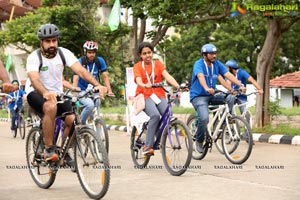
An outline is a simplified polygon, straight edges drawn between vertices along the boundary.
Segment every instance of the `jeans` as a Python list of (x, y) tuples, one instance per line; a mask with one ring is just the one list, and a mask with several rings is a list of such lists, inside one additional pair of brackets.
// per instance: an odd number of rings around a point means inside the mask
[(154, 139), (155, 135), (158, 130), (159, 126), (159, 123), (161, 116), (165, 111), (167, 107), (167, 100), (164, 98), (160, 98), (161, 101), (157, 106), (151, 98), (147, 98), (149, 99), (145, 99), (145, 111), (146, 113), (150, 118), (148, 125), (147, 133), (146, 136), (146, 140), (145, 145), (149, 147), (153, 148)]
[[(84, 98), (80, 99), (80, 102), (84, 107), (81, 113), (81, 118), (82, 124), (86, 124), (87, 119), (92, 116), (93, 112), (93, 110), (95, 106), (100, 107), (100, 99), (97, 99), (96, 102), (96, 106), (94, 103), (94, 99), (87, 97), (88, 98)], [(79, 94), (79, 96), (85, 93), (85, 91), (81, 91)], [(93, 96), (96, 97), (100, 95), (96, 94)]]
[(211, 105), (221, 105), (227, 102), (229, 107), (230, 112), (231, 112), (234, 104), (235, 98), (234, 96), (230, 95), (228, 95), (225, 100), (225, 94), (216, 94), (218, 95), (204, 96), (199, 96), (194, 98), (191, 102), (198, 115), (198, 125), (196, 135), (196, 141), (202, 143), (204, 140), (205, 133), (207, 128), (207, 125), (209, 121), (209, 113), (208, 106)]
[(22, 107), (18, 107), (16, 110), (12, 109), (10, 110), (12, 118), (11, 121), (11, 130), (15, 130), (17, 128), (16, 125), (17, 116), (20, 109), (22, 110)]
[[(236, 98), (236, 103), (239, 105), (245, 103), (246, 101), (245, 100), (237, 99)], [(240, 113), (243, 114), (244, 111), (246, 107), (246, 105), (242, 106), (239, 106)]]

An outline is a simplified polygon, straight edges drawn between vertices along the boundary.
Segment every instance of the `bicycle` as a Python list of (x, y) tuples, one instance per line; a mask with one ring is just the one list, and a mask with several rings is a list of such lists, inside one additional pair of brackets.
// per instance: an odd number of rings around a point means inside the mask
[[(214, 114), (207, 127), (207, 128), (203, 145), (204, 153), (199, 153), (194, 150), (193, 153), (193, 158), (197, 160), (201, 160), (207, 155), (208, 149), (212, 150), (213, 143), (220, 153), (224, 154), (228, 161), (234, 164), (241, 164), (245, 162), (249, 157), (252, 151), (252, 146), (253, 140), (251, 128), (246, 120), (240, 116), (230, 114), (228, 105), (225, 101), (223, 105), (219, 105), (219, 107), (213, 107), (209, 112)], [(188, 120), (187, 126), (188, 126), (194, 141), (195, 141), (196, 133), (198, 125), (198, 116), (194, 115)], [(232, 94), (232, 92), (225, 92), (216, 90), (215, 94), (222, 92), (226, 95)]]
[[(159, 127), (153, 147), (154, 150), (161, 150), (163, 162), (167, 170), (171, 175), (178, 176), (182, 175), (187, 169), (191, 161), (192, 155), (192, 139), (188, 129), (186, 125), (181, 121), (173, 117), (172, 111), (172, 107), (171, 92), (167, 91), (165, 87), (161, 84), (155, 84), (151, 87), (161, 87), (167, 92), (168, 105), (164, 113), (161, 118), (159, 123)], [(146, 133), (148, 128), (148, 122), (144, 122), (140, 131), (138, 127), (134, 126), (131, 133), (131, 143), (130, 147), (132, 160), (136, 168), (141, 169), (145, 168), (149, 162), (151, 155), (143, 155), (143, 148), (145, 144)], [(187, 87), (181, 86), (181, 90)]]
[[(26, 128), (26, 124), (23, 116), (24, 114), (24, 110), (23, 108), (21, 109), (17, 109), (16, 111), (17, 117), (16, 115), (15, 123), (16, 127), (14, 131), (13, 137), (16, 138), (18, 130), (19, 130), (19, 132), (21, 139), (23, 139), (25, 138)], [(11, 95), (4, 93), (0, 93), (0, 96), (5, 96), (13, 100), (12, 101), (12, 102), (17, 100), (16, 99), (16, 98), (11, 96)]]
[[(106, 124), (100, 115), (100, 107), (98, 106), (96, 106), (98, 104), (95, 102), (100, 101), (100, 96), (94, 96), (95, 93), (98, 93), (92, 89), (88, 89), (90, 90), (86, 90), (86, 91), (83, 95), (89, 98), (93, 99), (95, 107), (93, 109), (92, 116), (87, 120), (87, 124), (89, 124), (96, 132), (100, 139), (103, 143), (107, 152), (108, 154), (109, 152), (109, 138), (107, 126)], [(79, 113), (85, 107), (83, 106), (77, 106)], [(78, 103), (79, 104), (80, 104), (79, 100)]]
[[(72, 112), (64, 113), (56, 118), (60, 119), (69, 114), (75, 114), (75, 119), (68, 135), (59, 149), (58, 155), (59, 155), (58, 161), (52, 162), (46, 162), (43, 156), (45, 145), (43, 139), (42, 121), (39, 126), (32, 126), (32, 127), (28, 134), (26, 142), (26, 158), (29, 171), (34, 181), (40, 188), (47, 189), (54, 183), (58, 170), (66, 165), (65, 159), (67, 153), (70, 148), (73, 148), (74, 152), (75, 169), (81, 186), (86, 194), (91, 198), (96, 199), (102, 198), (108, 191), (110, 180), (110, 170), (108, 157), (106, 152), (102, 143), (96, 135), (95, 131), (87, 126), (80, 125), (79, 115), (76, 111), (76, 100), (84, 97), (71, 97), (67, 95), (61, 95), (58, 102), (65, 101), (72, 99)], [(58, 133), (54, 133), (54, 143), (58, 143), (57, 138)]]
[[(241, 113), (239, 112), (242, 117), (249, 123), (251, 129), (253, 128), (252, 115), (253, 114), (249, 111), (247, 106), (248, 102), (243, 102), (245, 103), (238, 104), (236, 103), (233, 108), (233, 114), (236, 115), (237, 115), (238, 111), (237, 113), (237, 108), (244, 107), (244, 111)], [(257, 94), (258, 92), (256, 91), (254, 92), (252, 92), (248, 94), (240, 93), (247, 96), (249, 96), (253, 94)]]

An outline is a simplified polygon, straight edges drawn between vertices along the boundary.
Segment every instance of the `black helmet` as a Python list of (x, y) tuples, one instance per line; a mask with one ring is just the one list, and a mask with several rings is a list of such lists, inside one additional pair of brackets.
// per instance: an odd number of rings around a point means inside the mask
[(38, 38), (41, 40), (48, 38), (57, 37), (59, 37), (59, 30), (57, 26), (53, 24), (43, 24), (45, 25), (41, 25), (37, 33)]

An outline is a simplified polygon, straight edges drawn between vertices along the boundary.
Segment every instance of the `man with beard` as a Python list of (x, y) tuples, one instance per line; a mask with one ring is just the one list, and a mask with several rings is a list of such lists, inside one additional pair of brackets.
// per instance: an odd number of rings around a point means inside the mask
[[(104, 83), (107, 88), (109, 97), (113, 97), (115, 96), (113, 92), (112, 91), (111, 87), (107, 70), (107, 66), (104, 59), (101, 57), (96, 56), (97, 50), (98, 50), (98, 46), (97, 42), (91, 41), (86, 41), (83, 46), (84, 54), (84, 56), (79, 59), (79, 62), (90, 72), (93, 77), (99, 81), (100, 81), (99, 75), (101, 74)], [(81, 114), (81, 120), (82, 124), (86, 124), (87, 119), (92, 115), (92, 112), (95, 106), (100, 108), (100, 101), (97, 100), (94, 104), (94, 100), (91, 98), (87, 97), (80, 100), (80, 102), (83, 106), (84, 107)], [(75, 87), (79, 87), (81, 89), (81, 93), (79, 93), (79, 95), (83, 94), (88, 88), (89, 90), (89, 83), (83, 79), (81, 78), (76, 74), (74, 74), (73, 79), (73, 84)]]
[(194, 149), (199, 153), (203, 153), (203, 146), (204, 136), (209, 120), (209, 114), (208, 105), (217, 105), (224, 104), (224, 102), (227, 102), (231, 113), (235, 98), (231, 95), (228, 95), (225, 99), (225, 94), (221, 93), (215, 95), (216, 85), (217, 81), (224, 82), (223, 76), (243, 90), (245, 90), (245, 88), (226, 68), (217, 58), (217, 48), (212, 44), (204, 44), (201, 49), (202, 58), (196, 61), (193, 68), (191, 85), (190, 92), (190, 100), (199, 117), (198, 122), (198, 126), (196, 134), (196, 139), (194, 145)]
[[(26, 65), (27, 73), (34, 91), (30, 92), (27, 97), (28, 104), (37, 112), (43, 116), (43, 121), (42, 125), (44, 140), (46, 148), (44, 154), (45, 160), (49, 162), (58, 160), (58, 155), (56, 151), (56, 147), (53, 143), (53, 139), (55, 124), (55, 118), (65, 112), (72, 111), (71, 102), (67, 101), (62, 104), (57, 104), (57, 94), (63, 93), (63, 78), (64, 62), (58, 52), (58, 48), (62, 51), (65, 59), (65, 65), (71, 68), (72, 71), (90, 83), (97, 90), (99, 90), (100, 96), (103, 99), (106, 88), (100, 85), (100, 83), (79, 63), (77, 59), (71, 51), (63, 47), (58, 47), (59, 31), (58, 27), (53, 24), (43, 24), (38, 30), (37, 35), (40, 41), (40, 54), (42, 54), (42, 65), (41, 67), (38, 53), (38, 49), (34, 51), (28, 56)], [(66, 138), (69, 131), (75, 118), (73, 114), (65, 116), (65, 123), (64, 138)]]

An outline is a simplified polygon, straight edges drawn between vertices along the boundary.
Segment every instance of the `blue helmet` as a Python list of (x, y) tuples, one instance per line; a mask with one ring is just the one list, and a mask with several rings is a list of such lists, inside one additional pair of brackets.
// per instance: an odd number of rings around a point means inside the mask
[(215, 47), (213, 44), (206, 44), (202, 46), (201, 50), (201, 54), (206, 53), (216, 53), (217, 51), (216, 45)]
[(234, 69), (238, 69), (238, 65), (236, 61), (234, 60), (228, 60), (225, 65), (226, 66), (227, 66)]

